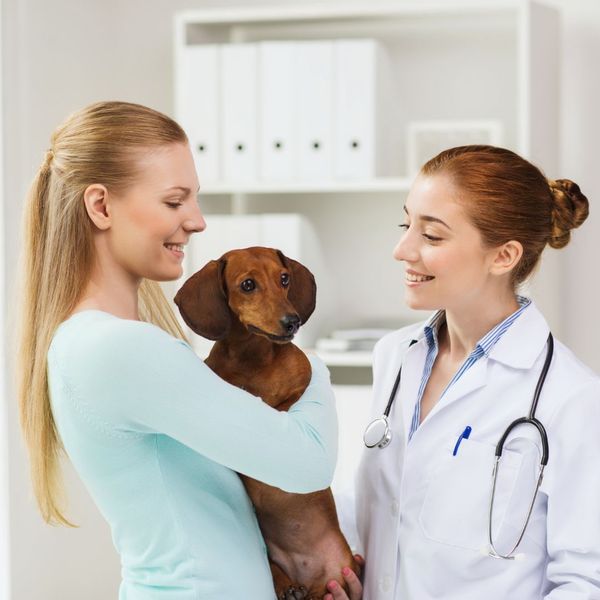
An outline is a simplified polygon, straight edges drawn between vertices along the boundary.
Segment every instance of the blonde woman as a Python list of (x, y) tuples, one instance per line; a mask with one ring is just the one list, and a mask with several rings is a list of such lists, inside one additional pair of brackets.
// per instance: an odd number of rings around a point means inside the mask
[(52, 136), (51, 146), (31, 188), (26, 211), (25, 265), (19, 396), (23, 431), (29, 449), (34, 490), (42, 516), (49, 523), (70, 525), (61, 500), (60, 453), (65, 450), (111, 528), (122, 563), (121, 600), (264, 599), (275, 597), (265, 548), (253, 510), (236, 471), (292, 492), (311, 492), (330, 486), (336, 458), (336, 419), (327, 369), (312, 357), (313, 378), (304, 395), (288, 413), (276, 412), (257, 398), (218, 379), (191, 350), (157, 282), (180, 278), (184, 248), (191, 235), (206, 228), (196, 200), (198, 182), (186, 136), (176, 123), (160, 113), (133, 103), (107, 102), (94, 104), (71, 116)]

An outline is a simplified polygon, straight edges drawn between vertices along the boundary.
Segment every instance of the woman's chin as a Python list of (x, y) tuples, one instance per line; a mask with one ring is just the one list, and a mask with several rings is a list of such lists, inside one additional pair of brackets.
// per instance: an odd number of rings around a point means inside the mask
[(411, 294), (411, 290), (407, 290), (404, 297), (405, 303), (407, 307), (413, 310), (437, 310), (438, 307), (434, 303), (423, 298), (419, 298), (416, 294), (412, 293)]

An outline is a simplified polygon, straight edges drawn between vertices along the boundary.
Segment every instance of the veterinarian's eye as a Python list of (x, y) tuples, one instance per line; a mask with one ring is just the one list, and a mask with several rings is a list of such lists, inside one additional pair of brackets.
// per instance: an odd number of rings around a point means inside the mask
[(251, 279), (247, 279), (242, 282), (240, 288), (245, 292), (250, 292), (254, 290), (256, 286), (255, 281)]
[(282, 273), (281, 276), (281, 283), (283, 287), (287, 287), (289, 285), (290, 281), (289, 274), (287, 273)]

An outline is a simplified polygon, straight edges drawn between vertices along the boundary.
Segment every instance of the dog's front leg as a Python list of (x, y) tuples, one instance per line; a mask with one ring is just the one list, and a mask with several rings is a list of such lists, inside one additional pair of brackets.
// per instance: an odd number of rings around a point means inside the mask
[(277, 600), (308, 600), (308, 590), (303, 586), (294, 583), (277, 564), (269, 560), (277, 597)]

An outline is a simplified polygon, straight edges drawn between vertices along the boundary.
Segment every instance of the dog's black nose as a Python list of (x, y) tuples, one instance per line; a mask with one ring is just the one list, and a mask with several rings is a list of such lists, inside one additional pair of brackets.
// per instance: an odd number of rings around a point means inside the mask
[(298, 330), (301, 324), (301, 320), (297, 314), (288, 314), (281, 319), (281, 323), (284, 331), (289, 335), (295, 334)]

